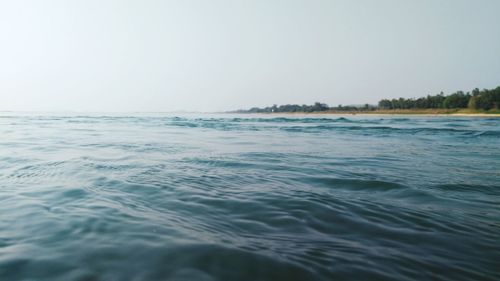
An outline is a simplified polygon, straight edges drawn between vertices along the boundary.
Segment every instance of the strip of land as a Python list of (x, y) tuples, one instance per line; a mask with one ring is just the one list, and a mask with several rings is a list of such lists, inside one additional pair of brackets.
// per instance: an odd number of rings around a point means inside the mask
[(344, 116), (349, 115), (370, 115), (374, 116), (379, 115), (404, 115), (409, 116), (413, 115), (420, 116), (451, 116), (474, 117), (500, 117), (500, 112), (484, 112), (480, 111), (476, 112), (472, 111), (465, 111), (431, 110), (376, 110), (372, 111), (327, 111), (305, 112), (289, 112), (247, 113), (244, 114), (256, 114), (279, 115), (340, 115)]
[(256, 107), (240, 110), (233, 111), (230, 113), (244, 113), (299, 114), (339, 114), (343, 115), (354, 114), (403, 115), (431, 115), (478, 116), (495, 117), (500, 116), (500, 86), (493, 89), (486, 89), (480, 90), (477, 88), (469, 92), (458, 91), (449, 95), (444, 95), (443, 93), (417, 98), (405, 98), (383, 99), (379, 101), (377, 105), (372, 105), (368, 104), (331, 107), (324, 103), (317, 102), (311, 105), (285, 104), (287, 105), (275, 105), (262, 108)]
[(425, 115), (434, 116), (438, 115), (453, 116), (468, 116), (491, 117), (500, 117), (500, 110), (490, 110), (486, 111), (482, 110), (460, 109), (377, 109), (370, 111), (355, 111), (349, 112), (331, 111), (327, 111), (324, 113), (333, 114), (351, 114), (355, 115), (359, 114), (362, 115)]

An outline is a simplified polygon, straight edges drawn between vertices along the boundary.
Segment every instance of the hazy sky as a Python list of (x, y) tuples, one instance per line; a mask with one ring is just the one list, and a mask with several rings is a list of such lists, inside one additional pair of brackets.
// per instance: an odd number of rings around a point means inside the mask
[(432, 93), (500, 86), (500, 0), (387, 0), (304, 1), (283, 0), (241, 1), (188, 0), (170, 1), (78, 0), (42, 1), (0, 0), (0, 110), (83, 111), (161, 111), (184, 110), (217, 111), (276, 104), (325, 102), (331, 105), (373, 103), (384, 97), (416, 97)]

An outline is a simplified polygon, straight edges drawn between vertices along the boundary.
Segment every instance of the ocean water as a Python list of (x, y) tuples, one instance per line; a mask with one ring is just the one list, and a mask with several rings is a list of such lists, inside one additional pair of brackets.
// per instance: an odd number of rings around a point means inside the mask
[(500, 280), (500, 118), (349, 116), (304, 116), (186, 114), (74, 115), (1, 113), (0, 118), (0, 280), (112, 280), (414, 280)]

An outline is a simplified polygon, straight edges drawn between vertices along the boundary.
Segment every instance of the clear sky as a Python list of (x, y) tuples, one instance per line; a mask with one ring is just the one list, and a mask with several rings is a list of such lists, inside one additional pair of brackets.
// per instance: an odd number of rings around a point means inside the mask
[(324, 0), (246, 0), (189, 0), (167, 1), (139, 0), (58, 0), (8, 0), (0, 2), (0, 110), (71, 111), (172, 111), (177, 110), (216, 111), (290, 103), (308, 104), (319, 101), (334, 105), (376, 103), (380, 98), (409, 97), (476, 88), (492, 88), (500, 85), (500, 0)]

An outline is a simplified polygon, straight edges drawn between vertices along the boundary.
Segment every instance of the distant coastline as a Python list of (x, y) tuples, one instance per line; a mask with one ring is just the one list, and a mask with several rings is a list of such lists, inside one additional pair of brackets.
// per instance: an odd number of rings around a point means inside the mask
[(440, 94), (417, 98), (382, 99), (375, 105), (366, 104), (362, 105), (352, 105), (331, 107), (324, 103), (317, 102), (311, 105), (285, 104), (287, 105), (275, 105), (262, 108), (256, 107), (248, 109), (242, 109), (229, 112), (230, 113), (248, 113), (289, 114), (365, 114), (414, 115), (448, 115), (471, 116), (500, 116), (500, 86), (493, 89), (486, 89), (480, 90), (477, 88), (469, 92), (458, 91), (449, 95)]
[(300, 112), (281, 112), (261, 113), (264, 114), (321, 114), (344, 115), (427, 115), (432, 116), (443, 115), (448, 116), (452, 115), (457, 116), (500, 116), (500, 110), (494, 109), (486, 111), (482, 110), (460, 109), (377, 109), (373, 110), (345, 111), (328, 110), (326, 111)]
[(374, 116), (379, 115), (403, 115), (409, 116), (413, 115), (424, 116), (461, 116), (468, 117), (466, 116), (475, 117), (500, 117), (500, 111), (482, 111), (460, 110), (375, 110), (371, 111), (325, 111), (303, 112), (266, 112), (257, 113), (241, 112), (229, 112), (232, 113), (253, 114), (272, 115), (344, 115), (342, 116), (351, 115), (370, 115)]

